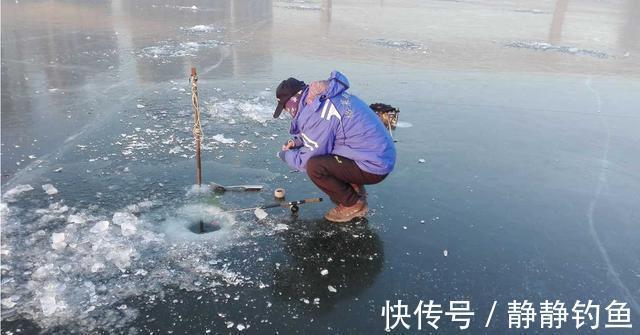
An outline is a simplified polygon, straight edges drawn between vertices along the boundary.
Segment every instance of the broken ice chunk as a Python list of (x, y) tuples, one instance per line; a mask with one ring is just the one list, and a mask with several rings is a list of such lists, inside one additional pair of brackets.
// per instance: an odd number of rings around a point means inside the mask
[(426, 160), (421, 158), (421, 159), (418, 160), (419, 163), (425, 163), (426, 161)]
[(326, 269), (321, 270), (320, 272), (322, 276), (325, 276), (330, 272)]
[(50, 316), (54, 314), (57, 310), (66, 308), (63, 300), (58, 301), (58, 297), (64, 295), (65, 285), (56, 283), (49, 283), (41, 290), (40, 299), (39, 298), (42, 311), (45, 316)]
[(2, 306), (8, 308), (12, 308), (16, 305), (15, 300), (19, 300), (20, 297), (18, 296), (12, 296), (1, 300), (1, 302)]
[(56, 298), (54, 293), (49, 293), (44, 296), (40, 298), (40, 302), (43, 313), (45, 316), (49, 316), (53, 315), (56, 311), (58, 306), (57, 305)]
[(137, 104), (137, 108), (140, 109), (145, 108), (145, 106), (141, 104)]
[(52, 247), (54, 250), (58, 250), (63, 249), (68, 245), (65, 241), (65, 234), (63, 233), (53, 233), (51, 239), (52, 243)]
[(108, 230), (109, 226), (109, 221), (103, 220), (105, 221), (100, 221), (95, 224), (90, 230), (90, 232), (95, 233), (100, 233), (105, 232)]
[(184, 151), (182, 147), (178, 145), (177, 145), (168, 151), (170, 152), (168, 153), (172, 154), (176, 154), (180, 153)]
[(333, 293), (337, 292), (337, 291), (332, 285), (328, 285), (328, 290)]
[(43, 186), (42, 184), (42, 189), (49, 195), (54, 195), (58, 193), (58, 190), (51, 184), (44, 184)]
[(104, 268), (105, 267), (103, 263), (98, 263), (100, 262), (93, 264), (91, 268), (91, 272), (94, 273), (98, 272)]
[(268, 213), (261, 208), (257, 208), (256, 210), (255, 208), (254, 215), (259, 219), (257, 220), (261, 220), (267, 217), (268, 215)]
[(86, 222), (86, 220), (83, 215), (75, 214), (70, 214), (68, 218), (68, 222), (71, 223), (78, 224), (82, 224)]
[(287, 230), (289, 229), (288, 225), (280, 223), (275, 226), (274, 231), (282, 231)]
[(232, 138), (227, 138), (222, 134), (218, 134), (216, 135), (211, 137), (211, 139), (217, 142), (224, 144), (234, 144), (237, 142)]
[(446, 258), (448, 256), (448, 252), (447, 249), (445, 249), (443, 250), (443, 254)]
[(126, 272), (127, 268), (131, 265), (131, 258), (135, 252), (130, 248), (115, 250), (106, 255), (106, 259), (111, 261), (122, 272)]
[(16, 201), (18, 196), (24, 192), (27, 192), (33, 190), (33, 189), (34, 188), (27, 184), (23, 184), (25, 185), (18, 185), (5, 193), (4, 193), (3, 197), (5, 201), (10, 202), (14, 202)]
[(129, 236), (134, 234), (137, 230), (136, 226), (137, 224), (137, 217), (130, 213), (120, 212), (116, 212), (113, 216), (112, 220), (114, 224), (119, 225), (124, 236)]

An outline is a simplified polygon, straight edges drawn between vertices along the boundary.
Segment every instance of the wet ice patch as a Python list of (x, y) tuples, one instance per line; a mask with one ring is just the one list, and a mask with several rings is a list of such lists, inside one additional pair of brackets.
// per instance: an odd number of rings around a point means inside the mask
[(506, 47), (516, 48), (523, 49), (529, 49), (537, 51), (549, 51), (575, 55), (587, 56), (599, 58), (608, 58), (612, 57), (612, 56), (604, 52), (597, 51), (577, 48), (578, 47), (560, 46), (556, 45), (545, 42), (531, 41), (513, 41), (505, 44)]

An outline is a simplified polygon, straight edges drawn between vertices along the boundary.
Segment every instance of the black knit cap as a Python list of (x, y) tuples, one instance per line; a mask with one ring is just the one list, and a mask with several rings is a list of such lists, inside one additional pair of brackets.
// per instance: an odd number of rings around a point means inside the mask
[(289, 99), (295, 95), (302, 89), (307, 85), (305, 83), (294, 78), (288, 78), (280, 83), (276, 91), (276, 97), (278, 102), (273, 117), (278, 118), (283, 110), (286, 103)]

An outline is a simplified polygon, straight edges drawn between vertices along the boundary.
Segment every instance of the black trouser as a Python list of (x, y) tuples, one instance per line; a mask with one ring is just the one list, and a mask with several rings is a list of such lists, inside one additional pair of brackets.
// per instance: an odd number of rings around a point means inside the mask
[(361, 170), (353, 160), (341, 156), (333, 155), (324, 155), (311, 157), (306, 165), (306, 169), (309, 176), (313, 183), (329, 196), (334, 203), (341, 204), (345, 206), (352, 206), (358, 201), (358, 195), (354, 189), (350, 184), (376, 184), (384, 180), (387, 175), (380, 175), (374, 174)]

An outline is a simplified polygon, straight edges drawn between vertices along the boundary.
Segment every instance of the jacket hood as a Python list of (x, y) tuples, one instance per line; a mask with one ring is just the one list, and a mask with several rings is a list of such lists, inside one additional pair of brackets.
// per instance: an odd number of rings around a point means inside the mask
[(331, 74), (329, 78), (329, 84), (328, 89), (326, 93), (326, 97), (331, 98), (341, 94), (349, 88), (349, 82), (347, 78), (340, 72), (334, 70)]
[(340, 72), (334, 69), (327, 80), (328, 84), (326, 91), (318, 97), (317, 95), (312, 97), (312, 102), (308, 104), (304, 104), (311, 92), (310, 91), (309, 86), (306, 87), (301, 97), (298, 111), (292, 120), (290, 130), (290, 134), (298, 134), (299, 130), (297, 122), (302, 112), (315, 111), (321, 106), (325, 99), (334, 97), (340, 95), (349, 88), (349, 80)]

